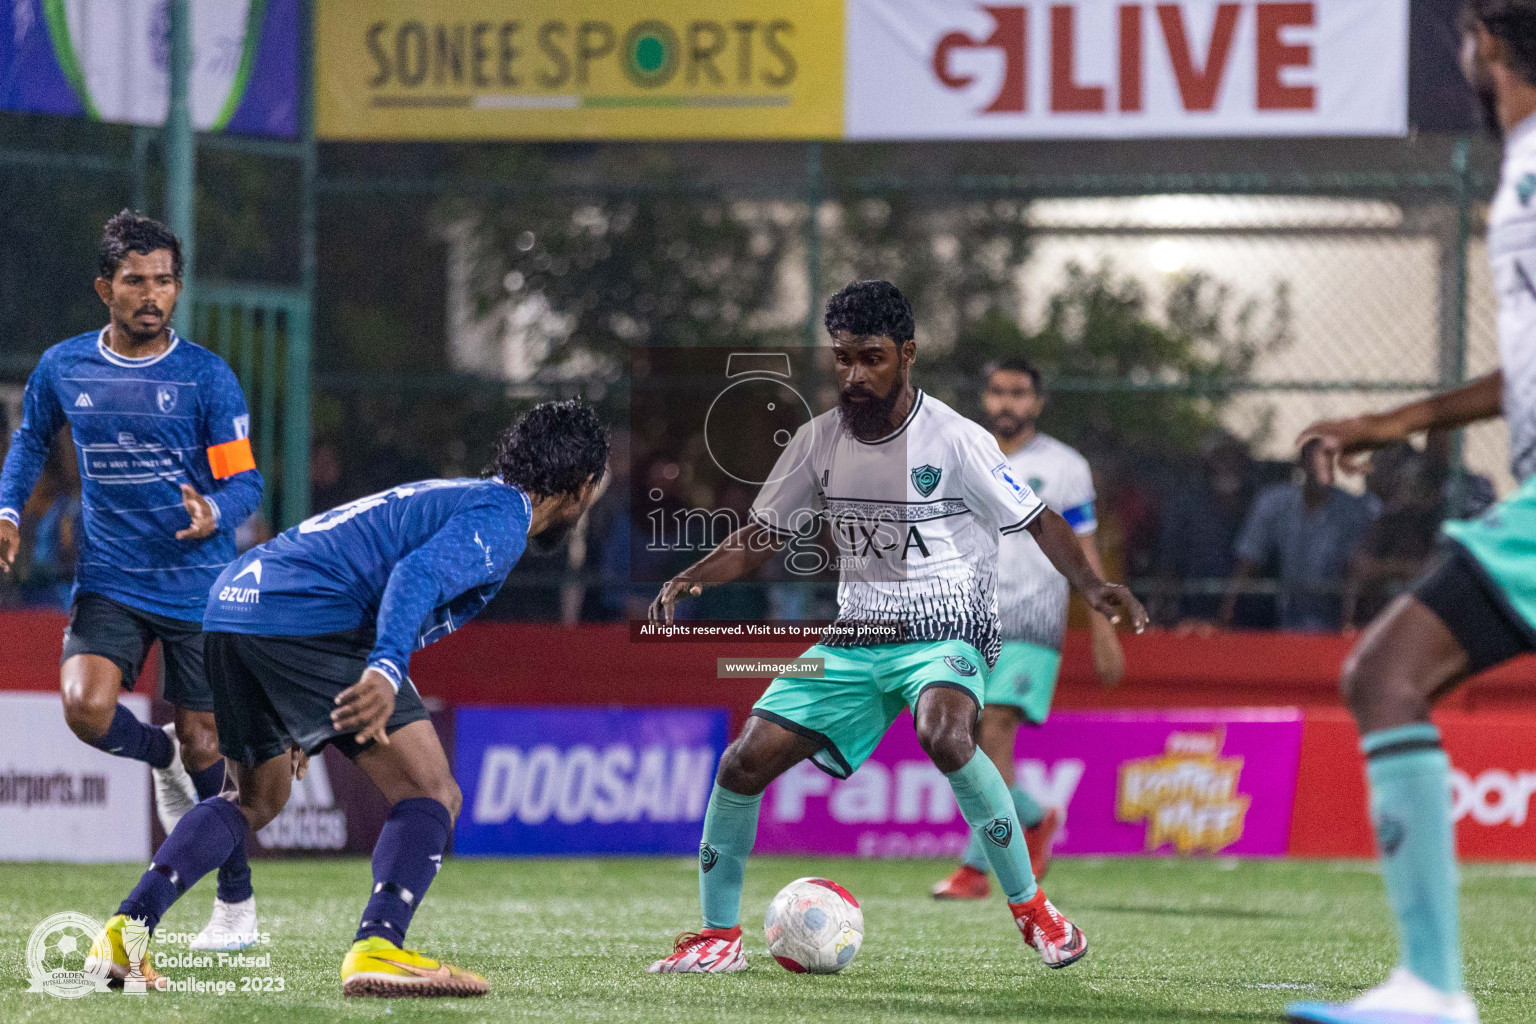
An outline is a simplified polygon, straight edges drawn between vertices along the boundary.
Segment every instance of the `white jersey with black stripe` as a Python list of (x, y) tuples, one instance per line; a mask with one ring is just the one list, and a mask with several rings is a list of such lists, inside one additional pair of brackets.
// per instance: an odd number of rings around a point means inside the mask
[[(839, 623), (898, 624), (905, 641), (960, 639), (972, 644), (992, 663), (1000, 647), (996, 587), (999, 537), (1023, 531), (1046, 506), (1014, 473), (989, 432), (919, 390), (910, 414), (899, 428), (878, 441), (864, 442), (847, 431), (836, 409), (814, 418), (794, 434), (753, 504), (752, 519), (781, 535), (800, 535), (789, 545), (788, 566), (796, 572), (817, 573), (833, 557), (839, 570)], [(819, 520), (829, 523), (836, 552), (821, 552), (813, 541)], [(871, 633), (854, 640), (834, 630), (824, 643), (879, 643), (892, 639)]]
[(1511, 469), (1521, 483), (1536, 473), (1536, 114), (1517, 125), (1507, 138), (1500, 185), (1490, 209), (1488, 249), (1498, 300), (1498, 336), (1503, 377), (1503, 411), (1510, 433)]
[[(1029, 534), (1004, 537), (1000, 544), (998, 595), (1002, 636), (1005, 641), (1024, 641), (1059, 651), (1066, 625), (1070, 587)], [(1086, 459), (1073, 448), (1047, 435), (1038, 434), (1027, 444), (1007, 457), (1016, 477), (1027, 484), (1049, 508), (1061, 515), (1080, 537), (1096, 532), (1095, 495), (1091, 471)]]

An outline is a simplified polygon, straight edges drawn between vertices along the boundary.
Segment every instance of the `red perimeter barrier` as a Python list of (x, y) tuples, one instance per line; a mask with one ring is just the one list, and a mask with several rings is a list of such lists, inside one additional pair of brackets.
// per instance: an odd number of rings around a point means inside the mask
[[(1057, 706), (1063, 709), (1288, 706), (1303, 708), (1307, 715), (1290, 845), (1291, 855), (1313, 857), (1371, 856), (1374, 844), (1366, 816), (1363, 765), (1353, 724), (1338, 702), (1337, 676), (1353, 642), (1349, 637), (1264, 633), (1228, 633), (1202, 637), (1161, 632), (1124, 637), (1128, 669), (1122, 686), (1106, 690), (1094, 679), (1086, 634), (1068, 636)], [(423, 691), (448, 703), (685, 706), (728, 707), (737, 727), (767, 682), (716, 679), (717, 657), (793, 656), (802, 645), (768, 642), (631, 641), (627, 625), (556, 626), (536, 624), (478, 623), (414, 656), (411, 672)], [(1536, 795), (1536, 659), (1524, 658), (1477, 678), (1444, 702), (1437, 716), (1453, 764), (1459, 847), (1468, 858), (1536, 859), (1536, 821), (1529, 821), (1530, 796)], [(0, 615), (0, 689), (56, 690), (63, 616), (56, 613), (16, 612)]]

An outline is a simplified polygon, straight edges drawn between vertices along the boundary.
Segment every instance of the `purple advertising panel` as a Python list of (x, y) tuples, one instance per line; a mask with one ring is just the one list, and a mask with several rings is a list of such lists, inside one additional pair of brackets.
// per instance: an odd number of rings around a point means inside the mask
[(727, 711), (711, 709), (629, 709), (465, 707), (456, 712), (454, 772), (465, 797), (455, 833), (455, 852), (462, 855), (689, 854), (696, 852), (716, 765), (726, 745)]
[[(1068, 713), (1053, 716), (1045, 726), (1020, 733), (1016, 778), (1042, 805), (1062, 808), (1066, 818), (1054, 852), (1067, 855), (1144, 855), (1217, 854), (1243, 856), (1281, 856), (1286, 853), (1302, 738), (1302, 715), (1292, 708), (1229, 711)], [(887, 857), (958, 855), (967, 843), (967, 831), (947, 782), (920, 748), (908, 716), (894, 724), (868, 761), (849, 780), (837, 781), (805, 761), (775, 782), (765, 794), (755, 852)]]

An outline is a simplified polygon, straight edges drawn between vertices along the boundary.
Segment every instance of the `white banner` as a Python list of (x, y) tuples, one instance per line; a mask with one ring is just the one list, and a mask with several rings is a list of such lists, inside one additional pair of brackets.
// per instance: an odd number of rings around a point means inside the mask
[[(81, 742), (67, 727), (58, 693), (0, 693), (0, 860), (91, 862), (147, 861), (150, 855), (150, 785), (147, 764), (109, 755)], [(143, 696), (124, 695), (119, 700), (144, 722), (149, 718), (149, 700)]]
[(1327, 0), (1323, 2), (1223, 2), (1196, 0), (1156, 3), (1111, 3), (1100, 0), (1000, 3), (942, 0), (847, 0), (846, 136), (853, 139), (1222, 136), (1396, 136), (1407, 131), (1409, 0)]

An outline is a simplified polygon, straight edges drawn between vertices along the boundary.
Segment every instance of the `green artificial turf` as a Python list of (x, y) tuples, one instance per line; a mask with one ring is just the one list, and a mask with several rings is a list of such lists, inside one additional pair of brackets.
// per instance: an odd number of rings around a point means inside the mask
[[(0, 863), (0, 1022), (102, 1021), (120, 1024), (224, 1021), (307, 1022), (356, 1021), (807, 1021), (830, 1024), (876, 1021), (1273, 1022), (1290, 999), (1343, 999), (1384, 978), (1395, 957), (1395, 941), (1379, 877), (1369, 865), (1352, 863), (1137, 860), (1058, 861), (1046, 887), (1054, 902), (1090, 936), (1091, 954), (1072, 968), (1051, 972), (1024, 946), (1000, 898), (981, 903), (937, 903), (926, 892), (950, 865), (932, 861), (853, 861), (759, 858), (750, 863), (744, 907), (750, 970), (731, 976), (650, 976), (644, 966), (669, 951), (674, 933), (697, 927), (697, 880), (692, 859), (448, 861), (411, 929), (411, 945), (489, 977), (493, 991), (484, 999), (425, 1001), (343, 1000), (337, 970), (369, 888), (369, 866), (362, 860), (257, 862), (254, 873), (262, 925), (270, 934), (270, 968), (166, 970), (167, 976), (237, 981), (243, 976), (281, 978), (283, 991), (127, 996), (112, 992), (69, 1001), (26, 991), (25, 945), (34, 925), (55, 912), (73, 909), (104, 920), (136, 880), (140, 867)], [(1488, 1024), (1536, 1020), (1536, 871), (1524, 867), (1472, 866), (1465, 870), (1463, 913), (1469, 982)], [(857, 960), (838, 976), (803, 976), (782, 971), (764, 952), (760, 919), (772, 894), (786, 882), (807, 874), (828, 875), (848, 887), (863, 904), (868, 934)], [(205, 922), (213, 892), (207, 879), (172, 909), (161, 929), (193, 933)]]

